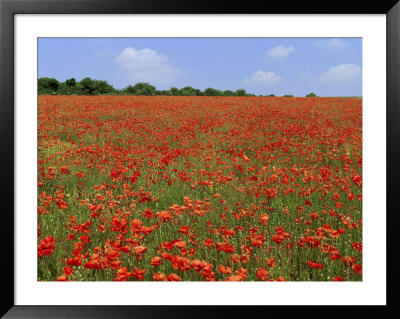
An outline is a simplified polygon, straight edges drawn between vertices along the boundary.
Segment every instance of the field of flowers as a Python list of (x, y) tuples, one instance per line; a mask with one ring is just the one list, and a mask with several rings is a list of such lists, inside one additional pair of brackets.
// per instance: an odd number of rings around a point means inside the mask
[(278, 281), (362, 281), (362, 99), (337, 98), (247, 97), (90, 96), (38, 96), (38, 280), (51, 281)]

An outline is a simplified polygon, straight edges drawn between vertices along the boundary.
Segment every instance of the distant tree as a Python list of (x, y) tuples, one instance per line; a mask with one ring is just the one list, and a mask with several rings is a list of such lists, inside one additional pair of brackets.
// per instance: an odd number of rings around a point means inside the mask
[(135, 93), (134, 87), (132, 85), (128, 85), (124, 90), (126, 93), (126, 94), (130, 95), (134, 95)]
[(203, 95), (208, 96), (223, 96), (223, 92), (222, 91), (211, 88), (206, 88), (204, 91)]
[(287, 95), (282, 96), (284, 97), (293, 97), (293, 95), (287, 94)]
[(271, 95), (267, 95), (265, 96), (271, 97), (275, 97), (275, 95), (273, 94), (269, 94)]
[(83, 94), (88, 95), (93, 95), (94, 92), (96, 88), (95, 85), (94, 81), (91, 78), (87, 77), (85, 78), (83, 78), (79, 83), (82, 88)]
[(72, 79), (67, 79), (65, 83), (66, 83), (67, 86), (72, 87), (76, 86), (76, 82), (75, 78), (70, 78)]
[(236, 96), (236, 93), (230, 90), (225, 90), (223, 93), (224, 96)]
[[(96, 80), (89, 77), (84, 77), (81, 81), (77, 82), (75, 78), (68, 79), (64, 82), (60, 82), (53, 78), (38, 78), (38, 94), (49, 94), (98, 95), (102, 94), (123, 95), (150, 95), (187, 96), (242, 96), (251, 97), (256, 95), (248, 93), (243, 89), (238, 89), (235, 91), (227, 90), (223, 91), (208, 87), (203, 92), (199, 89), (196, 89), (190, 86), (187, 86), (180, 89), (172, 87), (168, 90), (156, 90), (156, 88), (148, 83), (141, 82), (134, 85), (129, 85), (122, 89), (116, 89), (105, 80)], [(274, 96), (273, 94), (268, 96)]]
[(43, 77), (38, 79), (38, 94), (55, 94), (57, 91), (59, 86), (59, 82), (54, 78), (51, 78)]
[(171, 95), (178, 96), (180, 95), (180, 93), (179, 89), (175, 87), (171, 87), (170, 89)]
[(316, 94), (312, 92), (312, 93), (307, 94), (306, 97), (317, 97), (317, 95)]
[(151, 85), (148, 83), (141, 82), (136, 84), (132, 88), (134, 96), (135, 95), (155, 95), (155, 87)]
[(113, 92), (114, 90), (114, 89), (107, 81), (101, 80), (95, 80), (94, 83), (94, 89), (93, 93), (94, 95), (109, 94)]
[(195, 89), (189, 86), (187, 86), (179, 90), (180, 95), (185, 96), (195, 96), (197, 95)]
[(57, 90), (57, 94), (60, 95), (70, 95), (71, 93), (69, 89), (74, 87), (71, 87), (67, 86), (66, 82), (60, 82)]

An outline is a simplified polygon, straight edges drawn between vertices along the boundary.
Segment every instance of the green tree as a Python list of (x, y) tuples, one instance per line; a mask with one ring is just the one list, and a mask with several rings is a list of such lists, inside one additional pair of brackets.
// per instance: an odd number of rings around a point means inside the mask
[(101, 80), (94, 80), (94, 89), (93, 93), (94, 95), (109, 94), (113, 92), (114, 90), (114, 89), (107, 81)]
[(128, 86), (123, 90), (127, 93), (127, 94), (132, 95), (136, 94), (135, 93), (134, 87), (130, 85)]
[(38, 79), (38, 94), (56, 94), (59, 86), (59, 82), (55, 78), (51, 78), (43, 77)]
[(155, 95), (155, 87), (151, 85), (148, 83), (138, 83), (134, 85), (135, 94), (138, 95)]
[(95, 93), (96, 86), (95, 88), (95, 83), (91, 78), (87, 77), (85, 78), (83, 78), (79, 83), (82, 89), (82, 93), (86, 95), (93, 95), (94, 91)]
[(236, 96), (236, 93), (230, 90), (225, 90), (223, 93), (224, 96)]
[(76, 86), (76, 82), (75, 78), (70, 78), (72, 79), (67, 79), (65, 83), (66, 83), (66, 85), (70, 87), (74, 87)]
[(180, 90), (180, 95), (185, 96), (195, 96), (197, 95), (194, 89), (195, 88), (189, 87), (191, 86), (187, 86), (181, 89)]
[(69, 89), (70, 87), (69, 88), (66, 84), (66, 82), (60, 82), (57, 90), (57, 94), (62, 95), (70, 95), (71, 93)]
[(211, 88), (206, 88), (204, 91), (203, 95), (208, 96), (223, 96), (223, 92), (222, 91)]
[(130, 85), (123, 90), (129, 95), (156, 95), (156, 88), (148, 83), (140, 82), (141, 83), (136, 83), (134, 86)]
[(282, 96), (284, 97), (293, 97), (293, 95), (287, 94), (287, 95)]
[(316, 94), (312, 92), (312, 93), (307, 94), (306, 97), (317, 97), (317, 95)]
[(245, 96), (246, 94), (246, 90), (244, 89), (237, 89), (236, 91), (236, 95), (239, 96)]
[(179, 96), (180, 94), (180, 93), (179, 89), (175, 87), (171, 87), (170, 89), (171, 95), (175, 96)]

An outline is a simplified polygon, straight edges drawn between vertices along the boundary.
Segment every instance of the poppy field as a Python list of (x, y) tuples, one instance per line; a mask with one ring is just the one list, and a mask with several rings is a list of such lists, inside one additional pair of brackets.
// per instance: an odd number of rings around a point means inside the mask
[(362, 98), (342, 98), (161, 96), (57, 96), (39, 95), (38, 104), (38, 281), (362, 281)]

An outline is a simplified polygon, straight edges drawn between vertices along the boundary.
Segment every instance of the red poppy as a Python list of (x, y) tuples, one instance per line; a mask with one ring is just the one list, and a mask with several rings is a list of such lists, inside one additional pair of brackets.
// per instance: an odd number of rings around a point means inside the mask
[(341, 276), (335, 276), (337, 277), (333, 277), (332, 280), (335, 281), (342, 281), (345, 279)]
[(141, 281), (142, 279), (143, 281), (144, 275), (146, 272), (146, 270), (139, 270), (136, 266), (133, 271), (132, 270), (130, 274), (133, 278), (134, 277)]
[(266, 226), (268, 225), (269, 218), (268, 214), (264, 213), (262, 214), (261, 214), (259, 218), (260, 222), (261, 223)]
[(228, 267), (223, 266), (225, 265), (220, 265), (220, 267), (218, 269), (219, 272), (223, 274), (231, 274), (232, 272), (232, 268)]
[(133, 248), (135, 249), (134, 250), (136, 257), (140, 259), (145, 252), (147, 251), (147, 247), (141, 246), (137, 246)]
[(261, 267), (256, 270), (256, 274), (259, 280), (264, 280), (264, 281), (268, 279), (269, 275), (269, 273), (265, 268)]
[(52, 254), (55, 249), (55, 240), (53, 236), (47, 236), (41, 241), (40, 242), (38, 246), (38, 257), (47, 256)]
[(56, 281), (68, 281), (68, 277), (66, 275), (62, 275), (62, 276), (57, 277)]
[(150, 265), (153, 266), (160, 266), (162, 259), (161, 257), (155, 256), (156, 257), (152, 257), (151, 260), (151, 261)]
[(275, 258), (267, 258), (266, 260), (268, 267), (272, 267), (271, 268), (275, 267), (276, 263)]

